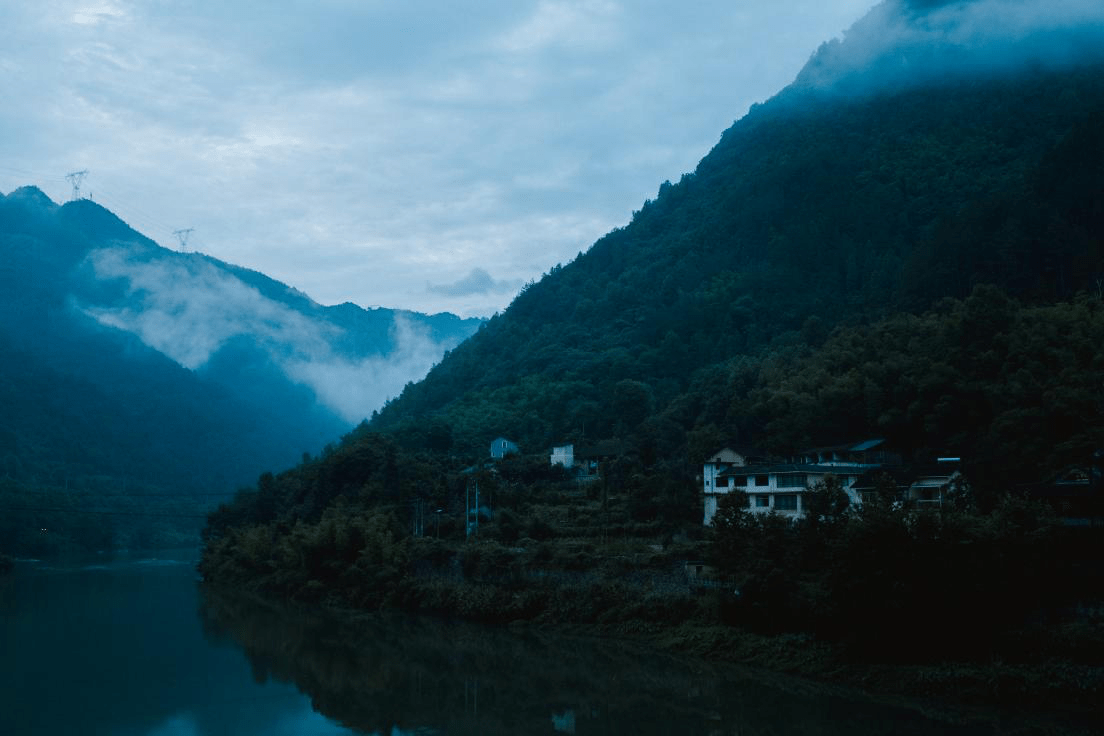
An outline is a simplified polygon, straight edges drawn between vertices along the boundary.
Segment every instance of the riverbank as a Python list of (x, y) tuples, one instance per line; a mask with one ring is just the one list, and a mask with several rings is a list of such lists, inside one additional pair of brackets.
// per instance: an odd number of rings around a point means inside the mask
[[(799, 697), (810, 696), (904, 710), (944, 724), (956, 732), (968, 723), (992, 729), (999, 720), (1002, 734), (1091, 734), (1098, 709), (1097, 694), (1071, 686), (1070, 679), (1045, 669), (1016, 671), (1015, 667), (973, 667), (949, 664), (936, 667), (841, 665), (836, 648), (800, 635), (762, 636), (746, 631), (687, 622), (678, 626), (645, 625), (639, 622), (573, 624), (516, 620), (504, 625), (473, 624), (454, 617), (411, 615), (391, 609), (371, 612), (330, 604), (306, 604), (204, 585), (204, 595), (246, 649), (270, 666), (273, 660), (284, 660), (288, 674), (307, 669), (306, 684), (323, 682), (318, 670), (329, 666), (319, 661), (308, 667), (300, 661), (301, 648), (291, 643), (312, 628), (325, 633), (326, 642), (340, 642), (347, 648), (364, 646), (371, 652), (382, 644), (371, 632), (405, 620), (413, 630), (432, 629), (425, 641), (451, 641), (456, 648), (446, 661), (463, 662), (462, 673), (511, 671), (515, 677), (530, 677), (531, 659), (513, 651), (524, 642), (558, 642), (552, 661), (574, 681), (586, 675), (567, 664), (574, 652), (606, 651), (603, 662), (617, 662), (616, 647), (631, 651), (663, 672), (671, 671), (657, 662), (701, 662), (691, 667), (706, 681), (739, 671), (744, 681)], [(1035, 697), (1018, 698), (1008, 685), (1040, 683)], [(359, 652), (329, 654), (324, 662), (375, 659)], [(496, 642), (493, 646), (473, 648), (471, 631), (483, 631)], [(401, 640), (388, 646), (407, 647), (419, 637), (404, 628)], [(470, 660), (497, 656), (496, 664), (480, 667)], [(275, 631), (261, 632), (255, 622), (260, 617)], [(442, 661), (435, 660), (433, 671), (439, 678)], [(1006, 686), (999, 693), (991, 686), (998, 681)], [(619, 669), (621, 679), (636, 676)], [(538, 667), (541, 683), (549, 675)], [(265, 615), (248, 614), (249, 610), (262, 610)], [(521, 661), (530, 664), (517, 670)]]
[[(1095, 708), (1104, 697), (1104, 666), (1091, 661), (1103, 635), (1099, 626), (1077, 631), (1057, 630), (1048, 638), (1039, 630), (1021, 630), (1019, 636), (1034, 643), (1020, 649), (1033, 654), (1015, 659), (995, 656), (988, 660), (888, 661), (859, 657), (845, 645), (800, 632), (761, 633), (741, 626), (716, 623), (733, 604), (731, 598), (717, 591), (695, 591), (638, 576), (564, 577), (566, 573), (546, 574), (541, 582), (499, 578), (492, 582), (427, 570), (396, 580), (383, 597), (355, 590), (311, 585), (294, 595), (253, 587), (243, 580), (229, 587), (249, 590), (263, 599), (323, 609), (351, 620), (391, 612), (431, 616), (443, 621), (458, 620), (504, 629), (636, 642), (666, 652), (697, 657), (713, 662), (753, 667), (886, 696), (937, 699), (955, 704), (1078, 709)], [(1064, 635), (1068, 640), (1063, 647), (1053, 641)]]
[(654, 538), (552, 537), (537, 541), (486, 528), (486, 538), (462, 540), (408, 536), (391, 512), (334, 505), (315, 523), (279, 521), (215, 526), (209, 533), (199, 570), (206, 581), (305, 604), (369, 612), (391, 610), (487, 624), (638, 639), (656, 647), (894, 694), (948, 698), (963, 702), (1077, 707), (1104, 699), (1104, 623), (1096, 536), (1062, 532), (1026, 504), (1012, 500), (988, 516), (972, 512), (914, 513), (873, 506), (860, 515), (822, 516), (797, 524), (735, 511), (730, 529), (718, 526), (709, 540), (674, 542)]
[[(408, 729), (420, 721), (449, 721), (447, 732), (460, 731), (454, 715), (430, 717), (413, 715), (430, 705), (441, 710), (466, 706), (471, 715), (478, 691), (478, 713), (489, 718), (469, 733), (548, 733), (549, 716), (565, 724), (573, 713), (580, 733), (699, 734), (733, 733), (818, 734), (822, 735), (988, 733), (1060, 736), (1095, 734), (1095, 720), (1074, 709), (971, 706), (944, 700), (894, 696), (848, 685), (711, 659), (662, 648), (638, 637), (622, 637), (596, 628), (517, 623), (505, 626), (480, 625), (453, 619), (388, 612), (369, 613), (288, 602), (205, 585), (200, 587), (205, 628), (231, 639), (247, 653), (258, 674), (297, 683), (325, 713), (345, 723), (356, 723), (367, 732), (388, 732), (396, 712), (408, 712), (403, 721)], [(372, 707), (378, 696), (389, 703), (383, 717)]]

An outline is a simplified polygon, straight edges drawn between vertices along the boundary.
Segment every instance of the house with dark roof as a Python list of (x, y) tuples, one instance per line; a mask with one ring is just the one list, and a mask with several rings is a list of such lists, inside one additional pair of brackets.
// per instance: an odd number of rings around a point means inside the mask
[(899, 461), (899, 457), (885, 449), (885, 440), (872, 439), (857, 443), (805, 450), (783, 460), (771, 462), (726, 448), (709, 457), (703, 467), (704, 512), (703, 523), (708, 526), (715, 515), (720, 497), (738, 490), (748, 495), (750, 511), (754, 513), (777, 513), (793, 518), (804, 516), (804, 496), (810, 489), (830, 475), (837, 476), (853, 504), (862, 503), (853, 487), (858, 478), (870, 469), (879, 467), (886, 461)]
[(1099, 452), (1093, 463), (1069, 465), (1046, 481), (1021, 487), (1030, 497), (1048, 504), (1064, 526), (1104, 527), (1104, 469)]

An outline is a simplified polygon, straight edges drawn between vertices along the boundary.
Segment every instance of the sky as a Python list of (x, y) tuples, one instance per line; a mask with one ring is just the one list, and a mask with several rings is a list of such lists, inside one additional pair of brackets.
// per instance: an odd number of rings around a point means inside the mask
[(0, 2), (0, 192), (33, 183), (59, 203), (73, 196), (65, 173), (89, 170), (80, 190), (165, 247), (181, 248), (173, 231), (193, 228), (185, 247), (268, 274), (329, 305), (343, 302), (484, 317), (507, 307), (521, 285), (570, 260), (611, 229), (624, 225), (661, 184), (691, 171), (734, 121), (789, 83), (821, 43), (838, 36), (874, 4), (873, 0), (705, 0), (683, 3), (655, 0), (283, 0), (41, 0)]

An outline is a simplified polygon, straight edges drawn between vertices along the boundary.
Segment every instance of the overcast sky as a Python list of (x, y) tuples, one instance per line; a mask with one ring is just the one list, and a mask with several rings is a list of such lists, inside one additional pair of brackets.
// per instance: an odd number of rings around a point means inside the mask
[(342, 302), (486, 316), (508, 305), (520, 285), (571, 259), (612, 228), (623, 225), (662, 182), (692, 170), (734, 120), (790, 82), (820, 43), (839, 35), (875, 3), (871, 0), (706, 0), (678, 3), (667, 0), (188, 0), (0, 0), (0, 192), (35, 183), (58, 202), (71, 196), (65, 173), (89, 169), (82, 191), (164, 246), (176, 246), (173, 229), (195, 228), (187, 247), (272, 275), (327, 305)]

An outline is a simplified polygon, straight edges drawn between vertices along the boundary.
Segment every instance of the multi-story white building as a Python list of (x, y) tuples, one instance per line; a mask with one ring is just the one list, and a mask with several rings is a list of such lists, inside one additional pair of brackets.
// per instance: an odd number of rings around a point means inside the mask
[(776, 513), (795, 518), (804, 516), (804, 494), (830, 474), (838, 478), (853, 504), (861, 503), (861, 498), (853, 488), (858, 477), (870, 469), (879, 467), (894, 457), (882, 450), (883, 440), (869, 440), (857, 444), (807, 450), (789, 458), (790, 462), (748, 464), (744, 456), (727, 448), (716, 453), (706, 461), (703, 468), (704, 525), (711, 523), (721, 497), (736, 490), (747, 493), (750, 511), (756, 513)]

